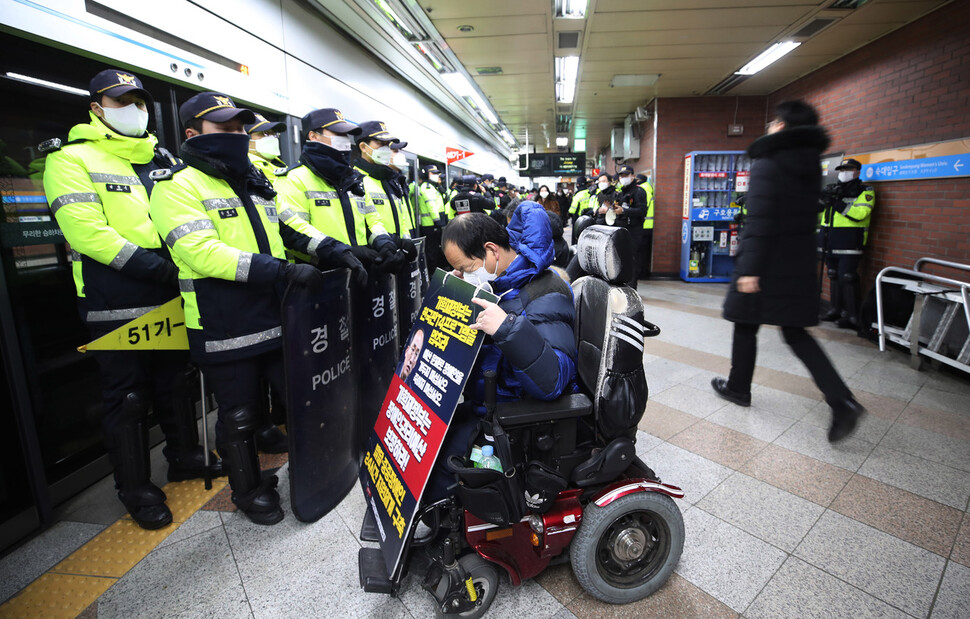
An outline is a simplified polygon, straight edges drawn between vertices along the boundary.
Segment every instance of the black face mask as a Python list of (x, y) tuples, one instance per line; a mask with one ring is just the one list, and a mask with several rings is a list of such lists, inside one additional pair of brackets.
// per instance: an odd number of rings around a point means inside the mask
[(191, 166), (194, 159), (200, 159), (219, 173), (231, 179), (241, 179), (247, 176), (251, 164), (248, 154), (248, 150), (250, 137), (243, 133), (213, 133), (199, 135), (189, 139), (183, 144), (180, 152)]

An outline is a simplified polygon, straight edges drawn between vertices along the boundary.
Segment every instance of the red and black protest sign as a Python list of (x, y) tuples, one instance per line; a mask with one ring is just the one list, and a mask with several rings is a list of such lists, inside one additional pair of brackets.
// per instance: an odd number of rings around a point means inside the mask
[(472, 327), (483, 308), (470, 302), (474, 296), (497, 303), (497, 297), (439, 269), (434, 276), (418, 316), (404, 344), (404, 349), (365, 450), (360, 479), (368, 506), (376, 518), (388, 575), (394, 574), (401, 556), (403, 545), (455, 410), (485, 335)]

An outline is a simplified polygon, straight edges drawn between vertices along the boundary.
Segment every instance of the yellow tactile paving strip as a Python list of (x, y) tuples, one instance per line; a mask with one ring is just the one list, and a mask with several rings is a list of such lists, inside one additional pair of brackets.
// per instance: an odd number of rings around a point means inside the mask
[(227, 485), (226, 478), (212, 480), (212, 490), (205, 490), (203, 480), (194, 480), (168, 483), (163, 489), (167, 496), (167, 503), (173, 514), (173, 524), (154, 531), (143, 530), (127, 515), (104, 530), (0, 607), (0, 617), (57, 619), (61, 617), (74, 618), (83, 611), (178, 528), (186, 520)]
[(116, 579), (51, 573), (46, 573), (25, 589), (17, 596), (0, 607), (0, 617), (15, 617), (19, 619), (72, 619), (96, 600), (113, 585)]

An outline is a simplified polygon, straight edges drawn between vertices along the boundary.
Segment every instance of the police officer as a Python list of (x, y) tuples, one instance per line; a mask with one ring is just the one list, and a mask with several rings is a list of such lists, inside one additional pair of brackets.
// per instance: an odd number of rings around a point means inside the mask
[(494, 189), (494, 184), (495, 178), (491, 173), (486, 173), (481, 178), (480, 188), (479, 186), (480, 191), (485, 198), (492, 202), (492, 208), (498, 207), (500, 204), (498, 197)]
[[(349, 164), (353, 137), (359, 134), (360, 129), (356, 124), (346, 120), (339, 109), (326, 108), (311, 111), (301, 119), (302, 129), (306, 139), (298, 165), (278, 178), (275, 187), (279, 194), (277, 200), (282, 216), (288, 220), (291, 211), (326, 236), (349, 245), (354, 255), (367, 266), (402, 266), (404, 260), (388, 233), (376, 209), (366, 201), (362, 173)], [(361, 279), (366, 281), (366, 273), (361, 273)]]
[(288, 263), (284, 258), (284, 246), (316, 257), (323, 265), (362, 269), (345, 244), (323, 236), (291, 211), (278, 214), (272, 186), (247, 156), (249, 138), (243, 127), (256, 121), (251, 110), (236, 107), (230, 96), (203, 91), (183, 103), (178, 111), (187, 139), (179, 150), (184, 162), (161, 176), (151, 198), (150, 213), (156, 228), (166, 242), (179, 269), (179, 287), (183, 298), (191, 356), (201, 367), (219, 405), (216, 432), (217, 445), (228, 473), (233, 502), (256, 524), (271, 525), (283, 519), (274, 475), (262, 480), (254, 440), (262, 396), (260, 381), (266, 379), (274, 390), (284, 392), (280, 304), (285, 284), (317, 286), (324, 277), (316, 265)]
[(858, 268), (868, 236), (872, 210), (875, 202), (875, 192), (873, 187), (863, 183), (859, 178), (862, 165), (856, 159), (845, 159), (836, 167), (839, 182), (827, 185), (824, 189), (821, 200), (822, 211), (820, 219), (819, 250), (824, 258), (830, 283), (831, 310), (822, 316), (822, 320), (833, 321), (841, 328), (856, 328), (858, 323), (858, 310), (860, 291)]
[(586, 208), (588, 203), (590, 194), (589, 183), (589, 179), (585, 176), (580, 176), (576, 182), (576, 190), (573, 195), (568, 213), (574, 223), (579, 216), (582, 210)]
[(254, 166), (260, 169), (271, 183), (275, 183), (277, 176), (286, 170), (286, 165), (281, 157), (280, 134), (284, 132), (286, 128), (285, 122), (269, 122), (262, 114), (255, 113), (256, 121), (245, 126), (246, 133), (250, 135), (249, 150), (249, 157)]
[(438, 189), (438, 183), (440, 179), (440, 171), (435, 164), (430, 164), (421, 167), (419, 171), (419, 181), (411, 184), (410, 190), (411, 200), (416, 204), (419, 217), (419, 232), (425, 239), (429, 271), (433, 272), (436, 268), (445, 264), (440, 245), (441, 231), (447, 223), (447, 218), (443, 196)]
[[(152, 100), (139, 78), (126, 71), (110, 69), (100, 72), (90, 82), (90, 122), (71, 128), (68, 145), (48, 155), (43, 185), (52, 211), (71, 248), (79, 311), (93, 338), (98, 338), (174, 298), (178, 294), (177, 269), (149, 217), (149, 196), (153, 188), (150, 172), (177, 163), (169, 153), (157, 147), (157, 137), (146, 132)], [(150, 481), (147, 414), (151, 405), (166, 437), (165, 456), (169, 463), (168, 477), (172, 482), (204, 475), (204, 453), (198, 442), (195, 410), (186, 380), (188, 357), (183, 351), (100, 351), (95, 354), (102, 373), (104, 409), (102, 425), (119, 497), (135, 521), (143, 528), (156, 529), (173, 521), (164, 492)], [(212, 465), (211, 474), (222, 475), (221, 462)]]
[[(630, 233), (633, 248), (638, 249), (643, 235), (643, 228), (644, 220), (647, 210), (647, 193), (635, 183), (634, 170), (630, 165), (622, 165), (618, 171), (619, 187), (615, 194), (615, 204), (614, 208), (615, 218), (614, 225), (625, 227)], [(633, 271), (629, 286), (636, 288), (641, 259), (638, 252), (633, 257)]]
[[(391, 148), (391, 143), (401, 143), (400, 139), (391, 135), (382, 121), (367, 121), (360, 124), (361, 134), (354, 135), (361, 155), (353, 164), (364, 176), (365, 198), (369, 207), (376, 210), (380, 216), (385, 228), (396, 239), (410, 239), (414, 231), (414, 227), (410, 213), (398, 183), (394, 182), (397, 172), (390, 167), (394, 152)], [(400, 245), (410, 255), (413, 251), (413, 245), (409, 241)], [(403, 148), (407, 142), (403, 142), (399, 148)]]
[(498, 179), (498, 184), (496, 194), (498, 208), (503, 210), (507, 207), (511, 200), (509, 193), (510, 191), (506, 177), (503, 176)]
[(640, 273), (640, 277), (648, 276), (652, 269), (652, 242), (654, 223), (654, 192), (652, 187), (646, 176), (642, 174), (637, 174), (635, 178), (637, 185), (645, 191), (647, 202), (647, 210), (643, 225), (643, 231), (638, 252), (639, 256)]

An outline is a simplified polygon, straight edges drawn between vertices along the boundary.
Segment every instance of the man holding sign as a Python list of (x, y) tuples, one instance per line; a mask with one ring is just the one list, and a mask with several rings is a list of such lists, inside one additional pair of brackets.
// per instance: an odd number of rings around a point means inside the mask
[[(497, 303), (476, 298), (471, 301), (483, 308), (472, 327), (487, 335), (465, 389), (465, 402), (456, 412), (438, 462), (443, 462), (448, 455), (463, 453), (484, 409), (484, 371), (495, 370), (497, 377), (497, 401), (526, 399), (551, 400), (575, 390), (577, 352), (573, 330), (574, 316), (573, 296), (570, 286), (549, 268), (554, 258), (552, 232), (545, 210), (536, 202), (522, 202), (515, 211), (506, 230), (485, 214), (473, 213), (450, 222), (443, 233), (442, 244), (446, 258), (464, 280), (481, 287), (488, 287), (500, 298)], [(428, 496), (433, 500), (445, 495), (454, 478), (439, 464), (429, 481)]]

